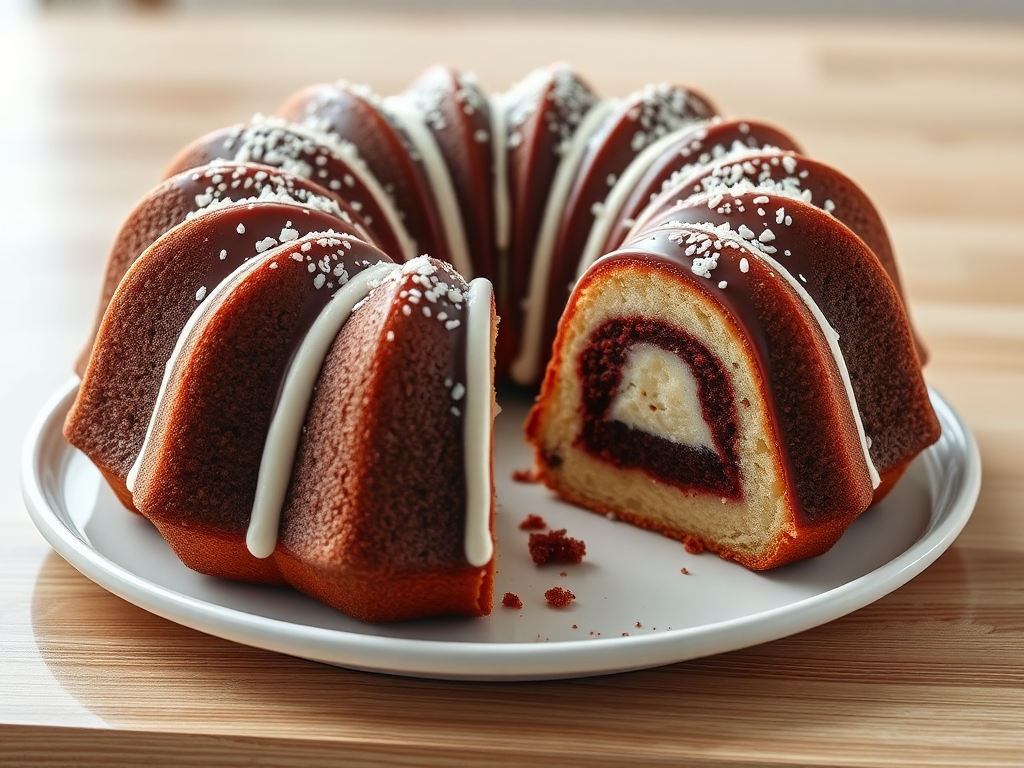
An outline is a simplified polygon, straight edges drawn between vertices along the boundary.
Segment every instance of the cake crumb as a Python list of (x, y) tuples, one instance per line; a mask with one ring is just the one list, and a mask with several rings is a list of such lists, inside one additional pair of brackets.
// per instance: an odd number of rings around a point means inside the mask
[(689, 572), (687, 568), (684, 567), (680, 569), (680, 573), (684, 575), (689, 575), (690, 572)]
[(570, 591), (559, 587), (554, 587), (545, 591), (544, 596), (548, 604), (556, 608), (563, 608), (567, 607), (574, 601), (576, 596)]
[(506, 592), (503, 597), (501, 603), (503, 607), (518, 609), (523, 608), (523, 604), (519, 596), (511, 592)]
[(584, 541), (565, 536), (567, 529), (561, 529), (544, 534), (536, 533), (530, 534), (528, 547), (532, 558), (537, 565), (541, 565), (552, 562), (571, 564), (579, 564), (587, 552)]
[(540, 482), (539, 474), (532, 468), (528, 468), (526, 469), (517, 469), (513, 471), (511, 476), (513, 481), (521, 483), (525, 483), (534, 484)]
[(703, 553), (705, 548), (701, 540), (690, 536), (686, 536), (683, 541), (686, 551), (691, 554), (699, 554)]
[(576, 624), (573, 624), (571, 628), (575, 630), (579, 628), (578, 627)]
[(635, 628), (642, 628), (642, 626), (641, 622), (638, 621), (635, 626), (637, 627)]
[(558, 574), (562, 577), (567, 577), (568, 575), (568, 573), (564, 571), (563, 571)]
[(519, 530), (542, 530), (548, 527), (546, 521), (541, 516), (533, 514), (529, 514), (519, 525)]

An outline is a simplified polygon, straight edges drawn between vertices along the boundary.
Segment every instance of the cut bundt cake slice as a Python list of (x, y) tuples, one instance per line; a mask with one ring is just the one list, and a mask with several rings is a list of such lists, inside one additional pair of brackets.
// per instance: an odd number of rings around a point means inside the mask
[(541, 477), (548, 485), (573, 502), (682, 539), (695, 539), (707, 548), (758, 570), (826, 552), (856, 517), (896, 481), (911, 459), (938, 437), (939, 428), (927, 396), (901, 300), (879, 262), (855, 235), (832, 217), (795, 199), (785, 201), (789, 225), (776, 226), (773, 219), (783, 202), (736, 198), (732, 208), (751, 211), (740, 223), (672, 223), (643, 233), (625, 247), (597, 261), (578, 282), (563, 319), (540, 395), (526, 426)]

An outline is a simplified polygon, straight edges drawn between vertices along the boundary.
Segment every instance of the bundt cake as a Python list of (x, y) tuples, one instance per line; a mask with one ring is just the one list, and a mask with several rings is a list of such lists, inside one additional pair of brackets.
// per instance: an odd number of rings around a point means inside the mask
[(439, 65), (426, 71), (403, 93), (385, 98), (346, 82), (308, 86), (287, 99), (276, 115), (207, 133), (181, 150), (117, 235), (109, 257), (95, 329), (76, 368), (83, 381), (65, 426), (66, 437), (95, 463), (124, 505), (150, 518), (185, 564), (203, 573), (261, 583), (287, 583), (361, 620), (380, 621), (443, 614), (485, 615), (491, 610), (494, 575), (492, 437), (495, 379), (542, 388), (527, 426), (543, 482), (571, 501), (702, 545), (753, 568), (765, 568), (821, 553), (937, 436), (888, 238), (875, 208), (847, 177), (801, 155), (794, 139), (764, 122), (721, 118), (706, 96), (674, 85), (649, 86), (622, 100), (603, 100), (565, 64), (535, 70), (505, 93), (487, 97), (472, 76)]

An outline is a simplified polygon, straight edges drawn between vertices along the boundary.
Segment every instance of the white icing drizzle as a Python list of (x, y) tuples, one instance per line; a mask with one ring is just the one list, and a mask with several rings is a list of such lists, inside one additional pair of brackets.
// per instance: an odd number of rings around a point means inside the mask
[(665, 151), (670, 146), (678, 140), (681, 135), (692, 132), (694, 125), (690, 125), (662, 137), (647, 147), (633, 159), (620, 176), (608, 194), (592, 226), (578, 266), (577, 279), (595, 261), (602, 255), (600, 252), (627, 199), (643, 175)]
[(198, 324), (217, 304), (220, 298), (231, 290), (244, 275), (265, 259), (252, 258), (239, 265), (230, 275), (215, 286), (189, 317), (184, 326), (166, 363), (163, 376), (141, 449), (126, 477), (126, 486), (129, 493), (134, 493), (136, 481), (146, 453), (150, 446), (158, 414), (162, 409), (170, 379), (191, 333)]
[(434, 136), (424, 122), (424, 115), (412, 100), (404, 96), (392, 96), (383, 100), (383, 107), (401, 126), (419, 154), (434, 198), (437, 204), (453, 266), (468, 280), (472, 277), (472, 265), (460, 208), (449, 170)]
[(466, 382), (464, 420), (464, 455), (467, 498), (464, 539), (466, 559), (472, 566), (479, 567), (488, 563), (493, 556), (494, 547), (490, 532), (490, 516), (492, 500), (491, 451), (493, 421), (492, 404), (491, 310), (492, 300), (492, 286), (486, 279), (478, 278), (469, 283), (466, 308), (467, 336)]
[(256, 558), (266, 558), (272, 554), (276, 546), (280, 518), (302, 429), (317, 378), (331, 345), (357, 304), (388, 274), (401, 267), (396, 264), (382, 262), (366, 268), (352, 277), (334, 295), (315, 320), (300, 345), (287, 373), (266, 439), (260, 465), (253, 508), (246, 537), (247, 548)]
[(600, 129), (605, 119), (618, 105), (618, 101), (609, 99), (598, 103), (589, 110), (579, 125), (557, 169), (547, 201), (533, 257), (528, 294), (525, 301), (525, 315), (522, 341), (517, 356), (510, 366), (510, 376), (519, 384), (530, 384), (539, 376), (545, 302), (555, 239), (572, 184), (583, 158), (590, 138)]
[(508, 169), (508, 111), (504, 95), (497, 95), (489, 97), (493, 158), (493, 192), (495, 245), (500, 255), (504, 255), (509, 247), (511, 224), (511, 208)]

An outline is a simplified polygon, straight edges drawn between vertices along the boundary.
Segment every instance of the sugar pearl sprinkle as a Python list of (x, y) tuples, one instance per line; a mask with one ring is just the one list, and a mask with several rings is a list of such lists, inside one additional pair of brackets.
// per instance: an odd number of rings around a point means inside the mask
[[(186, 215), (186, 220), (205, 212), (229, 205), (259, 201), (287, 202), (333, 214), (347, 221), (351, 221), (351, 217), (339, 208), (334, 200), (312, 193), (302, 187), (297, 187), (293, 176), (279, 173), (269, 173), (244, 166), (232, 167), (226, 166), (221, 162), (214, 161), (211, 166), (202, 171), (195, 171), (188, 177), (193, 184), (208, 181), (205, 191), (194, 196), (195, 208)], [(224, 178), (223, 174), (229, 174), (228, 181), (216, 181)]]
[(516, 148), (522, 141), (521, 127), (534, 115), (542, 91), (547, 90), (547, 100), (552, 108), (545, 110), (548, 131), (555, 134), (554, 152), (561, 157), (568, 151), (577, 127), (591, 108), (598, 100), (575, 76), (568, 66), (562, 65), (553, 70), (541, 69), (534, 70), (509, 90), (503, 98), (508, 106), (509, 148)]
[[(300, 238), (286, 241), (277, 251), (264, 250), (271, 259), (268, 265), (269, 270), (279, 268), (278, 256), (305, 265), (306, 270), (312, 277), (312, 284), (315, 289), (337, 290), (346, 284), (350, 278), (345, 259), (350, 259), (351, 242), (357, 239), (346, 233), (341, 234), (329, 231), (308, 234)], [(370, 262), (362, 261), (361, 266), (370, 266)], [(314, 247), (320, 249), (314, 256)], [(286, 226), (284, 233), (290, 231)]]
[[(254, 162), (277, 167), (288, 173), (317, 181), (336, 191), (344, 185), (354, 189), (356, 182), (352, 175), (343, 171), (344, 167), (362, 169), (366, 167), (354, 144), (332, 132), (326, 120), (310, 118), (301, 123), (289, 123), (279, 118), (256, 114), (249, 125), (234, 129), (224, 141), (224, 150), (233, 153), (232, 159), (237, 162)], [(362, 204), (350, 190), (348, 203), (358, 211)], [(310, 205), (332, 205), (337, 212), (337, 205), (328, 199), (321, 197), (319, 201), (311, 201)]]

